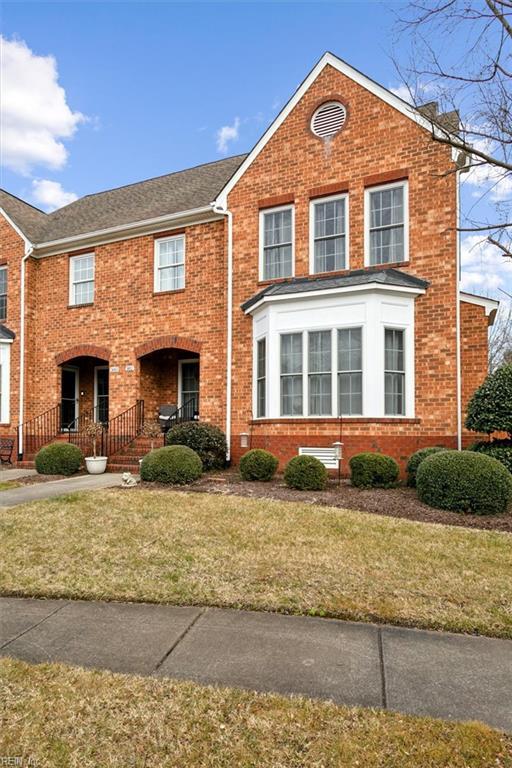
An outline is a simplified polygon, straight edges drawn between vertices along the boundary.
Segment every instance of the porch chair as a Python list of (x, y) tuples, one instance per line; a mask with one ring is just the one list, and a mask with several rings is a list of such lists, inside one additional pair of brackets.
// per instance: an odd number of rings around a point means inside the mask
[(175, 419), (178, 409), (176, 405), (172, 404), (168, 404), (159, 406), (159, 411), (158, 420), (161, 426), (163, 432), (167, 432), (172, 425), (174, 419)]
[(12, 454), (14, 446), (14, 438), (0, 438), (0, 460), (1, 464), (12, 464)]

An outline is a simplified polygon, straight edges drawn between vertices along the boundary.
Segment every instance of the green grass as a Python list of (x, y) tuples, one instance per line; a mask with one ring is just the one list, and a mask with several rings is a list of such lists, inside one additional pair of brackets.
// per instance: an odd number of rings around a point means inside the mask
[(21, 486), (22, 484), (19, 482), (15, 480), (12, 480), (8, 481), (0, 481), (0, 491), (13, 489)]
[(0, 754), (23, 757), (25, 766), (30, 756), (39, 768), (120, 768), (149, 766), (187, 768), (488, 768), (512, 768), (512, 739), (479, 723), (454, 723), (367, 709), (342, 707), (326, 702), (169, 681), (92, 671), (58, 665), (32, 665), (7, 659), (0, 661), (1, 691), (0, 706), (4, 711)]
[(204, 494), (117, 490), (75, 494), (0, 511), (0, 539), (3, 545), (0, 594), (208, 605), (309, 614), (508, 637), (512, 637), (512, 535), (427, 524), (311, 505)]

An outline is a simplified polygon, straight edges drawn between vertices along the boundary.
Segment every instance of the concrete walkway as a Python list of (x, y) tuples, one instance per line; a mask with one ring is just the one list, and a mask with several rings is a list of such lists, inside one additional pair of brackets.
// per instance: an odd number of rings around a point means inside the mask
[(26, 477), (32, 476), (37, 474), (37, 470), (33, 469), (1, 468), (0, 471), (0, 481), (2, 482), (15, 480)]
[[(8, 490), (0, 491), (0, 507), (8, 507), (48, 498), (54, 497), (78, 491), (92, 490), (117, 486), (121, 486), (122, 473), (106, 473), (99, 475), (82, 475), (54, 481), (43, 482), (22, 486)], [(4, 479), (7, 470), (0, 475), (0, 479)], [(11, 477), (5, 479), (15, 479)]]
[(458, 720), (479, 720), (512, 733), (512, 641), (313, 618), (229, 610), (142, 604), (0, 598), (0, 654), (34, 662), (61, 662), (119, 672), (192, 680), (205, 684), (215, 684), (334, 700), (340, 704), (382, 707), (402, 712)]

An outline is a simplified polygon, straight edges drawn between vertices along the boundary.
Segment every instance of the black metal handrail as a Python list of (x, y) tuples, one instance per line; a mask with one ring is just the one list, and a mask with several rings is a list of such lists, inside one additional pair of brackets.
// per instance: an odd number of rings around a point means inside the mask
[(144, 421), (144, 400), (137, 400), (135, 404), (123, 412), (109, 420), (104, 437), (104, 442), (105, 450), (103, 455), (110, 456), (118, 452), (124, 447), (135, 440), (142, 432)]
[[(66, 430), (68, 437), (68, 441), (78, 446), (84, 454), (88, 454), (92, 448), (92, 438), (88, 436), (85, 432), (86, 427), (92, 422), (97, 421), (98, 407), (96, 406), (83, 412), (76, 418), (66, 426)], [(104, 438), (103, 435), (97, 441), (97, 451), (99, 455), (103, 455), (103, 448)]]
[(181, 423), (195, 420), (199, 420), (199, 414), (196, 407), (196, 397), (190, 399), (186, 402), (169, 417), (164, 427), (164, 433), (165, 433), (174, 426)]
[(59, 403), (46, 411), (16, 427), (18, 456), (21, 459), (25, 453), (36, 453), (41, 446), (53, 440), (59, 433), (61, 429), (61, 404)]

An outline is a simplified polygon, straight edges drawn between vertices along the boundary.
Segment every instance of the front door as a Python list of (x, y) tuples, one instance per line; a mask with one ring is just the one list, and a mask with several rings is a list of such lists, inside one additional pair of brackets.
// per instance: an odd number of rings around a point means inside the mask
[(199, 361), (183, 361), (181, 364), (181, 377), (180, 398), (179, 407), (186, 407), (186, 414), (191, 418), (199, 413)]
[(102, 423), (108, 423), (109, 417), (109, 371), (108, 366), (95, 367), (95, 420)]
[(61, 426), (62, 430), (70, 430), (74, 425), (75, 420), (78, 418), (79, 412), (78, 389), (79, 385), (78, 378), (79, 373), (77, 368), (62, 368), (61, 375)]

